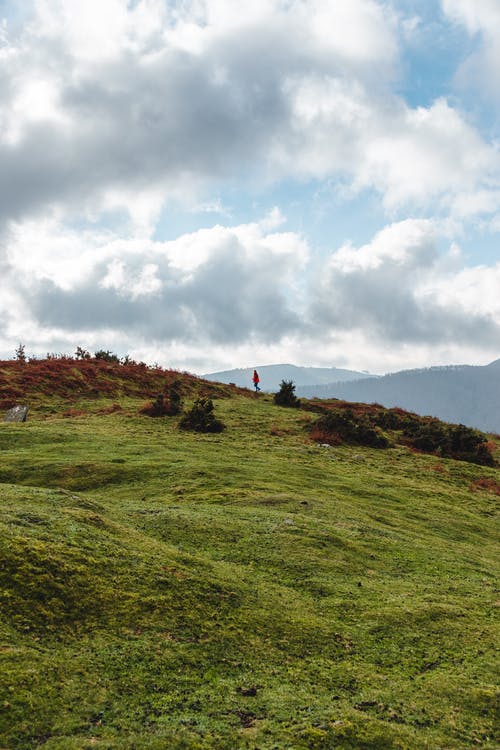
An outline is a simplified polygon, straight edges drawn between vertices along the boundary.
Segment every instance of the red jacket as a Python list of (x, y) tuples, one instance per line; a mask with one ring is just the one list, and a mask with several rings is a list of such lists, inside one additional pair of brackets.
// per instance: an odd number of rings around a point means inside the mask
[(254, 370), (253, 377), (253, 382), (255, 383), (259, 383), (260, 381), (258, 374), (256, 370)]

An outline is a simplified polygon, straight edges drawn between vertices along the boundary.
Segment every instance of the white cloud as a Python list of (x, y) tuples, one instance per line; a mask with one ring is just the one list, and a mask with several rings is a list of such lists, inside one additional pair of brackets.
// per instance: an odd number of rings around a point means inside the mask
[(441, 255), (438, 245), (441, 230), (435, 223), (423, 220), (407, 220), (389, 226), (377, 234), (370, 243), (359, 248), (345, 246), (333, 253), (326, 269), (322, 270), (311, 298), (313, 319), (317, 327), (362, 333), (368, 340), (400, 346), (409, 343), (422, 346), (451, 344), (460, 341), (462, 345), (476, 345), (495, 350), (500, 332), (500, 306), (498, 294), (498, 266), (493, 268), (480, 267), (462, 270), (460, 254), (453, 243), (447, 255)]
[(274, 206), (262, 220), (260, 220), (259, 225), (263, 231), (268, 231), (277, 228), (287, 222), (285, 217), (278, 206)]
[(454, 198), (458, 200), (465, 192), (480, 191), (484, 195), (500, 183), (500, 154), (494, 146), (486, 144), (475, 130), (444, 100), (439, 100), (429, 107), (410, 108), (396, 98), (374, 99), (360, 84), (352, 86), (348, 80), (336, 80), (315, 76), (301, 79), (288, 84), (292, 93), (295, 134), (287, 153), (281, 145), (281, 158), (285, 170), (290, 168), (291, 152), (295, 153), (295, 167), (306, 175), (326, 177), (335, 172), (350, 173), (357, 188), (373, 187), (382, 194), (386, 206), (390, 211), (406, 205), (436, 209), (436, 199), (441, 210), (452, 207)]
[(462, 310), (469, 316), (484, 316), (494, 320), (500, 328), (500, 262), (493, 266), (480, 266), (462, 269), (452, 277), (445, 277), (434, 281), (434, 293), (438, 296), (443, 307), (451, 309)]
[(394, 63), (398, 52), (396, 39), (392, 25), (393, 17), (388, 13), (388, 9), (371, 0), (339, 0), (333, 3), (328, 0), (315, 0), (304, 6), (303, 22), (310, 23), (314, 47), (318, 46), (327, 53), (333, 53), (348, 61), (365, 65), (386, 63)]
[(500, 93), (497, 83), (500, 72), (500, 4), (495, 0), (442, 0), (442, 6), (444, 11), (452, 21), (462, 25), (472, 35), (481, 35), (481, 45), (463, 64), (457, 74), (457, 80), (464, 85), (471, 88), (474, 92), (483, 91), (487, 99), (489, 105), (493, 104), (500, 105)]
[[(106, 232), (82, 233), (65, 227), (54, 220), (19, 226), (11, 233), (8, 251), (11, 273), (2, 282), (6, 289), (14, 289), (7, 304), (0, 303), (0, 317), (8, 316), (11, 327), (26, 331), (23, 322), (29, 321), (26, 343), (31, 346), (34, 339), (44, 351), (54, 337), (67, 338), (69, 332), (95, 340), (97, 332), (110, 334), (114, 340), (126, 340), (134, 350), (145, 340), (162, 342), (166, 346), (183, 340), (193, 348), (204, 341), (220, 346), (253, 340), (260, 342), (278, 341), (290, 331), (299, 327), (302, 305), (297, 280), (308, 259), (309, 247), (297, 234), (275, 231), (283, 219), (277, 209), (261, 222), (230, 227), (216, 226), (179, 237), (176, 241), (160, 242), (137, 238), (125, 240)], [(30, 248), (36, 240), (39, 254), (30, 260)]]
[(133, 301), (141, 297), (147, 297), (151, 298), (151, 304), (154, 304), (154, 298), (161, 290), (163, 286), (163, 282), (158, 276), (159, 269), (158, 265), (151, 263), (144, 264), (140, 270), (133, 268), (129, 270), (124, 261), (115, 259), (108, 264), (105, 275), (98, 283), (101, 288), (114, 291), (120, 295)]
[[(398, 25), (405, 21), (376, 0), (305, 0), (289, 3), (265, 0), (241, 6), (225, 0), (166, 4), (157, 0), (140, 0), (132, 5), (123, 0), (78, 2), (74, 0), (36, 0), (34, 19), (21, 37), (12, 39), (3, 54), (0, 90), (6, 137), (0, 149), (0, 190), (9, 197), (0, 210), (4, 219), (29, 215), (56, 205), (72, 214), (105, 212), (117, 208), (128, 211), (139, 235), (151, 234), (162, 204), (166, 199), (201, 205), (206, 188), (233, 179), (250, 182), (300, 178), (327, 179), (341, 176), (358, 189), (376, 189), (390, 212), (416, 203), (422, 209), (449, 210), (462, 195), (495, 189), (500, 177), (499, 153), (444, 99), (426, 107), (412, 108), (389, 90), (398, 64)], [(199, 41), (190, 49), (185, 36)]]
[(459, 22), (464, 23), (470, 33), (482, 32), (488, 35), (495, 36), (500, 34), (500, 7), (497, 0), (442, 0), (443, 10), (452, 18)]
[[(76, 344), (126, 350), (137, 358), (202, 371), (249, 362), (291, 361), (375, 369), (368, 359), (374, 356), (379, 372), (402, 363), (420, 365), (430, 361), (456, 361), (465, 350), (484, 360), (495, 359), (500, 332), (500, 264), (463, 269), (460, 250), (453, 242), (444, 256), (438, 248), (446, 233), (441, 224), (427, 220), (408, 220), (387, 226), (363, 246), (345, 245), (332, 252), (327, 262), (316, 259), (302, 236), (267, 225), (265, 217), (262, 222), (198, 230), (167, 243), (137, 238), (126, 240), (108, 233), (81, 234), (53, 221), (21, 228), (10, 237), (11, 275), (2, 281), (8, 294), (1, 297), (0, 316), (7, 320), (0, 348), (12, 352), (21, 335), (28, 348), (43, 352), (66, 343), (71, 352)], [(41, 249), (36, 265), (29, 267), (28, 250), (37, 237)], [(282, 216), (274, 209), (275, 223)]]
[(436, 242), (438, 235), (437, 226), (429, 220), (408, 220), (400, 223), (391, 225), (378, 233), (370, 243), (359, 248), (355, 248), (351, 244), (342, 247), (332, 255), (329, 265), (333, 272), (349, 273), (374, 271), (388, 264), (407, 269), (412, 267), (416, 269), (426, 266), (436, 260), (437, 256)]
[(77, 0), (35, 0), (35, 17), (31, 30), (33, 37), (63, 43), (67, 50), (71, 50), (72, 56), (93, 65), (115, 58), (123, 51), (124, 42), (128, 41), (132, 31), (132, 23), (140, 15), (128, 10), (127, 3), (122, 0), (86, 0), (82, 3)]

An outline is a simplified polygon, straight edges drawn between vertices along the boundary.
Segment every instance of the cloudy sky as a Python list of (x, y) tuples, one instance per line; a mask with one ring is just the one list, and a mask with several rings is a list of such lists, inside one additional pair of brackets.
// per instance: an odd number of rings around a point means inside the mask
[(454, 363), (484, 364), (500, 356), (500, 0), (216, 0), (0, 0), (0, 358), (10, 358), (21, 341), (29, 354), (103, 348), (167, 366), (198, 372), (279, 362), (344, 367), (381, 373), (409, 367)]

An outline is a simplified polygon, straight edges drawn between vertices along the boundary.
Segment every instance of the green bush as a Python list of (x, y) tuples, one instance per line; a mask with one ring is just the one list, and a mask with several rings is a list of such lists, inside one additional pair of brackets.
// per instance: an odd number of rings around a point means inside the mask
[(102, 360), (108, 362), (120, 364), (120, 360), (118, 356), (108, 350), (98, 350), (94, 355), (96, 359)]
[(369, 418), (363, 417), (356, 417), (351, 410), (343, 411), (330, 411), (311, 424), (311, 436), (314, 440), (328, 442), (346, 442), (359, 445), (364, 445), (379, 448), (385, 448), (389, 446), (389, 441), (379, 428), (370, 424)]
[(296, 408), (300, 408), (300, 400), (295, 395), (295, 386), (293, 381), (288, 381), (282, 380), (279, 391), (274, 396), (274, 403), (281, 406)]
[(438, 451), (443, 455), (450, 455), (451, 447), (448, 431), (445, 425), (435, 420), (428, 422), (409, 422), (404, 429), (403, 434), (407, 437), (411, 438), (411, 445), (415, 448), (427, 452), (433, 452)]
[(410, 444), (419, 450), (427, 452), (434, 452), (444, 457), (452, 458), (482, 465), (495, 466), (494, 458), (488, 446), (486, 436), (479, 431), (464, 425), (451, 425), (434, 420), (421, 423), (415, 421), (406, 425), (404, 435), (410, 439)]
[(191, 409), (185, 413), (179, 423), (180, 429), (209, 433), (217, 433), (222, 432), (225, 428), (224, 423), (216, 418), (213, 412), (214, 408), (212, 400), (207, 398), (199, 398), (194, 403)]

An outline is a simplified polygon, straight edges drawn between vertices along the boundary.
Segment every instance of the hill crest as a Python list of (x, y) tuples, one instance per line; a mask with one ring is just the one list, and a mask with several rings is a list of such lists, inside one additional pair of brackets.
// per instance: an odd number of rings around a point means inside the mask
[(222, 398), (232, 395), (238, 391), (234, 386), (212, 383), (192, 374), (134, 362), (120, 363), (93, 358), (87, 359), (77, 359), (67, 356), (58, 356), (45, 359), (31, 359), (26, 362), (14, 360), (0, 361), (0, 408), (7, 409), (23, 400), (38, 402), (58, 398), (70, 401), (82, 398), (97, 398), (101, 396), (110, 398), (129, 397), (149, 398), (153, 395), (166, 389), (176, 382), (182, 395), (187, 396)]

